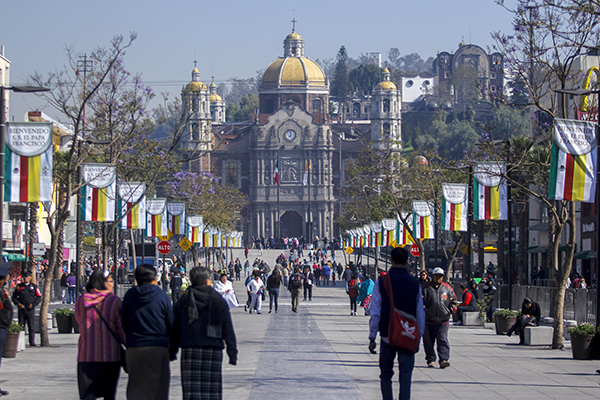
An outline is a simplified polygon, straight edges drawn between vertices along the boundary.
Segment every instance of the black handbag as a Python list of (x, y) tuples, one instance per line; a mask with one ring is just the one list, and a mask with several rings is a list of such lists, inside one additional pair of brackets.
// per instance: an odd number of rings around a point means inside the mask
[(119, 344), (120, 350), (121, 362), (121, 366), (123, 369), (125, 373), (127, 373), (126, 356), (126, 349), (125, 345), (122, 341), (116, 334), (110, 326), (102, 314), (96, 304), (94, 307), (96, 310), (98, 314), (112, 335)]

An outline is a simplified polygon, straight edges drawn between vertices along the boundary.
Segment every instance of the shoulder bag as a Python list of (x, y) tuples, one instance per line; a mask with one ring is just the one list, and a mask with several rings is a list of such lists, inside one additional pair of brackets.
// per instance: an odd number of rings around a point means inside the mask
[(395, 308), (392, 289), (391, 280), (389, 273), (382, 278), (390, 301), (390, 313), (389, 320), (388, 341), (391, 346), (400, 348), (414, 353), (418, 350), (420, 335), (416, 317), (399, 309)]

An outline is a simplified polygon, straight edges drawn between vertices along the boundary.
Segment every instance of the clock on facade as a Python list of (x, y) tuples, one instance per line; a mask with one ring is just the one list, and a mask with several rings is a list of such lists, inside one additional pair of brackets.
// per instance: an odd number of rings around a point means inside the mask
[(293, 141), (296, 137), (296, 132), (293, 130), (287, 130), (285, 133), (285, 138), (288, 140)]

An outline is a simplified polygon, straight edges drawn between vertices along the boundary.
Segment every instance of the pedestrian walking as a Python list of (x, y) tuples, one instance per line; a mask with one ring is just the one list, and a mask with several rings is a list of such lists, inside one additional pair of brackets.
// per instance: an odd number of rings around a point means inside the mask
[(299, 268), (296, 266), (293, 273), (290, 277), (288, 284), (288, 289), (291, 295), (292, 311), (294, 312), (298, 312), (299, 302), (301, 292), (303, 283), (303, 278), (299, 271)]
[[(425, 314), (421, 286), (416, 278), (412, 277), (407, 268), (409, 255), (408, 251), (399, 247), (391, 250), (391, 268), (386, 276), (382, 275), (375, 283), (371, 300), (369, 327), (369, 350), (375, 354), (377, 333), (381, 335), (380, 346), (379, 366), (381, 371), (380, 378), (380, 385), (383, 400), (393, 400), (392, 381), (395, 357), (398, 356), (400, 391), (400, 400), (410, 400), (411, 392), (411, 383), (415, 360), (415, 353), (398, 347), (391, 346), (388, 341), (390, 314), (396, 311), (391, 309), (390, 298), (393, 299), (394, 308), (416, 318), (420, 339), (425, 329)], [(388, 279), (391, 286), (391, 294), (387, 291), (383, 279)]]
[(79, 393), (79, 399), (95, 399), (101, 397), (105, 399), (115, 399), (121, 366), (121, 343), (125, 343), (125, 335), (121, 324), (120, 311), (122, 307), (122, 300), (112, 292), (114, 285), (113, 279), (108, 271), (95, 271), (91, 276), (86, 286), (86, 293), (78, 298), (75, 304), (75, 316), (80, 328), (80, 336), (78, 341), (77, 374)]
[(456, 311), (456, 296), (451, 286), (443, 281), (444, 275), (444, 270), (437, 266), (432, 273), (432, 281), (428, 282), (423, 285), (423, 299), (426, 312), (426, 324), (424, 336), (424, 345), (426, 356), (427, 365), (431, 368), (435, 367), (436, 354), (433, 346), (437, 343), (437, 356), (439, 360), (439, 365), (442, 369), (450, 366), (449, 360), (450, 356), (450, 348), (448, 339), (449, 321), (451, 314)]
[(267, 290), (269, 294), (269, 313), (271, 313), (273, 308), (273, 302), (275, 306), (275, 313), (279, 312), (278, 311), (278, 303), (279, 291), (281, 284), (281, 277), (278, 269), (274, 269), (273, 273), (271, 274), (267, 280)]
[[(8, 333), (9, 328), (13, 318), (13, 307), (6, 285), (10, 277), (10, 269), (12, 266), (12, 262), (9, 262), (0, 264), (0, 342), (0, 367), (4, 349), (4, 347)], [(0, 396), (8, 396), (10, 392), (0, 389)]]
[(173, 275), (170, 282), (171, 296), (171, 297), (173, 304), (177, 302), (180, 299), (181, 295), (181, 288), (183, 284), (183, 280), (180, 274), (180, 270), (176, 270)]
[(128, 290), (124, 297), (121, 313), (122, 323), (126, 336), (126, 360), (129, 377), (127, 388), (127, 400), (133, 400), (168, 400), (170, 377), (169, 333), (173, 324), (173, 313), (171, 303), (167, 294), (157, 286), (156, 271), (152, 265), (142, 264), (135, 269), (135, 279), (138, 285)]
[(264, 283), (260, 278), (259, 274), (255, 274), (250, 282), (247, 286), (247, 291), (251, 294), (252, 298), (249, 309), (249, 313), (251, 314), (254, 307), (256, 304), (256, 313), (261, 314), (262, 297), (264, 288)]
[(365, 281), (360, 284), (359, 289), (359, 295), (357, 299), (357, 303), (364, 308), (364, 315), (367, 316), (370, 314), (370, 303), (374, 287), (374, 281), (369, 277), (371, 276), (367, 274), (365, 277)]
[(225, 301), (212, 287), (212, 273), (204, 267), (194, 267), (190, 272), (191, 286), (174, 307), (174, 322), (170, 337), (170, 358), (174, 361), (179, 348), (181, 348), (181, 381), (184, 400), (200, 399), (213, 400), (222, 400), (222, 368), (223, 350), (226, 346), (230, 365), (237, 365), (237, 352), (236, 338), (228, 305)]
[(348, 289), (347, 293), (350, 299), (350, 315), (356, 315), (357, 307), (357, 300), (359, 293), (359, 287), (360, 281), (355, 272), (348, 283)]
[(312, 301), (312, 290), (314, 283), (314, 279), (315, 279), (313, 274), (311, 271), (309, 266), (305, 266), (304, 269), (303, 283), (304, 293), (304, 301), (306, 301), (307, 300), (307, 296), (308, 294), (308, 301)]
[(31, 347), (35, 347), (35, 333), (34, 329), (35, 313), (35, 308), (41, 303), (41, 294), (37, 285), (31, 283), (32, 275), (30, 271), (22, 272), (23, 282), (18, 285), (15, 289), (12, 296), (12, 302), (18, 307), (18, 322), (23, 326), (27, 325), (29, 338), (29, 343)]

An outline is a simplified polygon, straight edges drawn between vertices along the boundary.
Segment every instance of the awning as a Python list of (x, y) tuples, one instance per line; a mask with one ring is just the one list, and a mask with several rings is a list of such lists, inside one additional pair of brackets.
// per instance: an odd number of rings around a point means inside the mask
[[(565, 245), (559, 246), (559, 251), (565, 252), (566, 251), (567, 251), (568, 246), (566, 243)], [(575, 248), (574, 250), (576, 254), (577, 251), (577, 244), (575, 244)]]
[(575, 254), (573, 258), (576, 259), (596, 259), (597, 257), (597, 252), (595, 251), (590, 251), (582, 251)]
[(528, 248), (528, 253), (544, 253), (548, 252), (549, 249), (548, 246), (533, 246)]
[(2, 252), (2, 256), (4, 259), (4, 257), (9, 261), (23, 261), (23, 262), (27, 261), (27, 257), (26, 256), (22, 254), (14, 253)]

